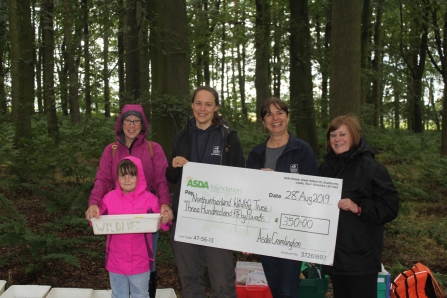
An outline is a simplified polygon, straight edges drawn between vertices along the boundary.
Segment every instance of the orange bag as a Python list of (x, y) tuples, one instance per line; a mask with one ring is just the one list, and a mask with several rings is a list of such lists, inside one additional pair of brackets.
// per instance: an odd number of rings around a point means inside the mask
[(392, 284), (391, 289), (391, 298), (443, 298), (443, 296), (439, 285), (435, 279), (429, 268), (419, 262), (410, 269), (399, 274)]

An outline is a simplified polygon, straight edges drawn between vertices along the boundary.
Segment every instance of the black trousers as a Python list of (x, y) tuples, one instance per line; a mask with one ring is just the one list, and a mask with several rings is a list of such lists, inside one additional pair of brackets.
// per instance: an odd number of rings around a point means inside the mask
[(378, 273), (367, 275), (332, 275), (330, 276), (332, 283), (334, 298), (377, 298), (377, 285)]
[(210, 281), (213, 298), (236, 298), (235, 273), (233, 259), (233, 251), (211, 247), (204, 246), (175, 241), (174, 239), (176, 222), (172, 224), (171, 231), (171, 238), (173, 250), (180, 281), (182, 286), (182, 298), (206, 298), (205, 287), (205, 270), (208, 269), (208, 274)]

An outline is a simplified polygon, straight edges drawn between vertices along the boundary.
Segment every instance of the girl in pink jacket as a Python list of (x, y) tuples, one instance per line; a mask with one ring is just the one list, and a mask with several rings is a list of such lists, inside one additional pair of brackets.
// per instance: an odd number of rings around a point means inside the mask
[[(108, 270), (112, 292), (112, 298), (128, 298), (129, 294), (134, 298), (148, 298), (148, 285), (150, 277), (150, 271), (154, 258), (151, 233), (136, 233), (134, 234), (111, 234), (107, 235), (105, 262), (105, 268)], [(100, 204), (100, 213), (103, 215), (160, 213), (160, 207), (158, 199), (155, 195), (146, 190), (146, 181), (142, 166), (141, 160), (135, 157), (129, 156), (121, 160), (118, 164), (116, 170), (117, 181), (116, 182), (116, 188), (105, 195)], [(163, 230), (168, 230), (170, 225), (169, 216), (165, 215), (161, 220)]]

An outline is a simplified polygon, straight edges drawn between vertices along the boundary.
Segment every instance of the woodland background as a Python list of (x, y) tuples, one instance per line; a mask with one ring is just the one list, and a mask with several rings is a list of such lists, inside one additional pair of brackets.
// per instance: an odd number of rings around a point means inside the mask
[[(221, 103), (221, 113), (238, 132), (246, 153), (266, 137), (256, 116), (262, 101), (273, 95), (288, 101), (291, 109), (290, 133), (309, 142), (319, 159), (325, 152), (324, 132), (330, 120), (340, 114), (354, 114), (362, 121), (363, 133), (376, 151), (378, 160), (387, 166), (401, 196), (401, 211), (398, 219), (386, 227), (384, 265), (394, 275), (420, 260), (435, 271), (441, 283), (447, 282), (445, 221), (447, 185), (447, 105), (445, 101), (447, 70), (447, 5), (444, 1), (428, 0), (187, 0), (0, 0), (0, 167), (0, 278), (19, 283), (50, 283), (55, 286), (70, 286), (76, 280), (78, 286), (106, 287), (107, 278), (102, 267), (103, 241), (92, 235), (83, 218), (99, 158), (105, 145), (114, 140), (114, 120), (125, 103), (141, 103), (150, 121), (151, 139), (161, 144), (168, 156), (175, 131), (181, 129), (190, 115), (190, 93), (198, 85), (210, 85), (219, 91)], [(167, 241), (160, 251), (160, 267), (175, 268)]]

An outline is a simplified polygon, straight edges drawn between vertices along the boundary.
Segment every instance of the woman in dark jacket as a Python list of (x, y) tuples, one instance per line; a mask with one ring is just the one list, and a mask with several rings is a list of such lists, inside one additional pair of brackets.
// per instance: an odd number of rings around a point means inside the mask
[[(273, 97), (266, 100), (261, 107), (261, 118), (265, 127), (269, 132), (269, 138), (264, 142), (254, 147), (250, 153), (247, 160), (246, 168), (259, 169), (269, 171), (274, 171), (307, 175), (318, 175), (318, 166), (314, 153), (308, 143), (292, 136), (288, 132), (288, 124), (290, 117), (287, 105), (282, 100)], [(261, 261), (267, 280), (268, 285), (272, 293), (273, 298), (298, 297), (298, 290), (300, 282), (301, 261), (292, 260), (268, 256), (260, 256)]]
[(334, 260), (333, 266), (324, 266), (325, 273), (330, 275), (333, 287), (334, 298), (377, 298), (377, 282), (378, 274), (381, 270), (384, 225), (397, 217), (399, 208), (399, 196), (386, 168), (375, 160), (373, 151), (366, 141), (360, 134), (360, 123), (352, 116), (339, 116), (332, 121), (327, 131), (327, 153), (319, 169), (320, 175), (326, 177), (343, 179), (343, 184), (341, 198), (338, 204), (340, 210)]
[(175, 216), (172, 228), (172, 245), (182, 287), (182, 298), (196, 298), (205, 297), (205, 286), (204, 275), (206, 262), (212, 290), (212, 296), (222, 298), (236, 298), (235, 275), (233, 260), (233, 252), (229, 250), (174, 241), (176, 223), (175, 219), (178, 211), (180, 191), (183, 166), (189, 161), (209, 164), (241, 167), (245, 165), (242, 148), (236, 132), (225, 126), (223, 120), (217, 113), (219, 106), (218, 93), (212, 88), (203, 86), (197, 88), (192, 97), (191, 105), (194, 117), (189, 120), (185, 128), (176, 134), (169, 159), (166, 174), (168, 181), (176, 184), (174, 192), (172, 208)]

